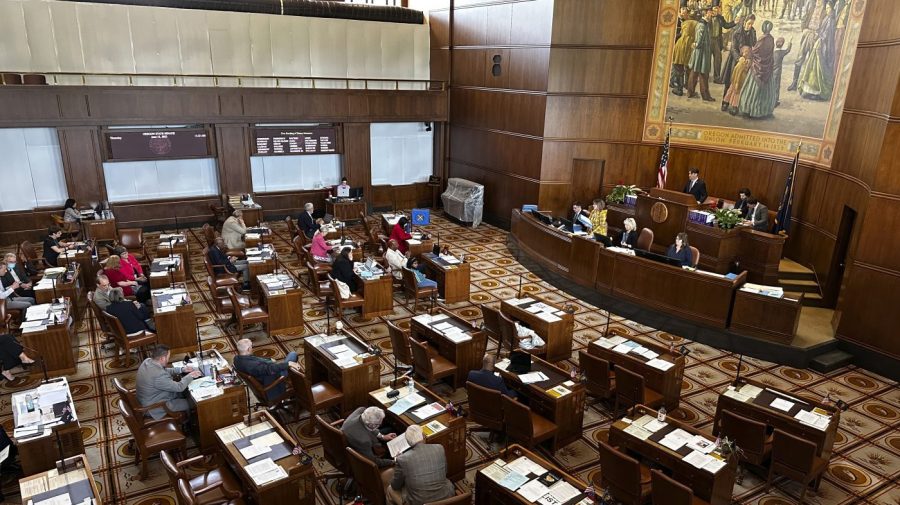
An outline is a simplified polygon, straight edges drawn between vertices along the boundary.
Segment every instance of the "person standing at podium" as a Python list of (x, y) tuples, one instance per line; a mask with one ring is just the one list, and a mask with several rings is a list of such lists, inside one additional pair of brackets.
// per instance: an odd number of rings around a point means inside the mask
[(688, 237), (685, 232), (681, 232), (676, 235), (675, 243), (668, 248), (667, 253), (667, 257), (680, 261), (682, 267), (687, 266), (693, 266), (693, 262), (692, 253), (688, 241)]
[(299, 215), (298, 219), (301, 231), (305, 234), (306, 237), (311, 239), (318, 228), (313, 217), (314, 210), (314, 206), (310, 201), (304, 205), (304, 211)]
[(630, 249), (635, 249), (638, 236), (636, 228), (636, 221), (632, 218), (628, 218), (624, 220), (624, 230), (619, 238), (614, 245)]
[(702, 204), (707, 198), (708, 194), (705, 182), (699, 178), (699, 169), (694, 167), (689, 169), (688, 175), (689, 179), (684, 188), (683, 192), (686, 193), (692, 194), (697, 202)]

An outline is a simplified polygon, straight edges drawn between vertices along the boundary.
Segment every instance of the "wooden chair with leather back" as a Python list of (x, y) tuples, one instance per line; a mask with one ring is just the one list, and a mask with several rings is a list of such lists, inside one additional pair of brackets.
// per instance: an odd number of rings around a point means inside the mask
[[(337, 472), (317, 475), (320, 479), (348, 479), (351, 474), (350, 469), (349, 462), (346, 450), (348, 443), (344, 434), (341, 429), (343, 423), (343, 419), (338, 420), (330, 424), (317, 414), (314, 418), (320, 427), (319, 432), (322, 443), (323, 453), (325, 459)], [(338, 485), (340, 496), (339, 503), (344, 504), (344, 489), (347, 483), (343, 484), (339, 480)]]
[(60, 228), (63, 233), (62, 236), (63, 239), (76, 239), (80, 233), (80, 230), (77, 222), (67, 222), (60, 216), (55, 214), (51, 214), (52, 224)]
[(405, 295), (405, 307), (408, 309), (410, 299), (414, 300), (413, 314), (417, 314), (418, 300), (424, 298), (429, 299), (437, 296), (438, 290), (437, 286), (421, 287), (414, 273), (409, 268), (403, 268), (402, 271), (403, 286)]
[(284, 220), (291, 240), (299, 233), (295, 223), (291, 216), (286, 216)]
[(486, 304), (483, 304), (479, 307), (483, 317), (483, 329), (487, 334), (488, 337), (492, 337), (498, 342), (496, 353), (498, 357), (503, 346), (501, 323), (500, 322), (500, 311), (497, 309)]
[(234, 312), (234, 308), (227, 287), (218, 286), (213, 276), (207, 276), (206, 281), (210, 297), (214, 303), (215, 314), (233, 316)]
[(413, 338), (409, 338), (412, 354), (415, 374), (424, 378), (427, 386), (430, 386), (439, 380), (445, 377), (456, 377), (457, 366), (452, 362), (438, 355), (431, 356), (427, 344), (418, 342)]
[(556, 424), (534, 412), (527, 406), (505, 395), (501, 395), (504, 423), (508, 437), (530, 448), (547, 440), (552, 440), (552, 449), (554, 453), (558, 448), (557, 435), (558, 428)]
[(610, 363), (604, 359), (591, 355), (588, 351), (580, 350), (578, 363), (585, 376), (585, 388), (588, 395), (592, 396), (598, 400), (607, 400), (611, 398), (615, 389), (615, 376), (611, 370)]
[(608, 489), (613, 498), (626, 505), (641, 505), (648, 502), (651, 496), (651, 478), (650, 469), (629, 456), (619, 451), (603, 441), (599, 441), (599, 459), (601, 467), (601, 487)]
[(187, 412), (178, 412), (169, 410), (165, 401), (157, 402), (147, 406), (142, 406), (138, 400), (136, 389), (130, 389), (125, 386), (117, 376), (111, 380), (120, 399), (126, 402), (134, 413), (142, 419), (146, 419), (150, 417), (149, 411), (162, 408), (165, 412), (165, 416), (173, 420), (181, 427), (187, 418)]
[(204, 248), (202, 252), (205, 267), (208, 275), (214, 278), (217, 287), (224, 288), (235, 285), (239, 286), (242, 284), (241, 275), (243, 275), (239, 272), (232, 273), (227, 271), (224, 265), (213, 265), (209, 258), (209, 248)]
[[(284, 402), (290, 399), (293, 394), (293, 392), (289, 386), (290, 382), (287, 377), (280, 376), (267, 386), (263, 386), (256, 378), (249, 374), (235, 369), (238, 376), (246, 383), (257, 399), (258, 403), (268, 408), (273, 408), (282, 407)], [(282, 384), (286, 386), (282, 393), (270, 398), (268, 393), (277, 387)]]
[(182, 457), (186, 456), (186, 440), (177, 423), (171, 417), (166, 417), (156, 420), (139, 418), (125, 400), (119, 399), (118, 403), (119, 409), (135, 441), (135, 465), (140, 461), (141, 467), (139, 479), (143, 480), (146, 476), (147, 470), (147, 462), (150, 456), (164, 450), (176, 450)]
[(212, 217), (210, 221), (216, 231), (221, 231), (223, 225), (228, 216), (228, 210), (223, 206), (212, 204), (209, 204), (209, 208), (212, 213)]
[(471, 504), (473, 499), (471, 492), (465, 492), (467, 493), (458, 494), (446, 499), (433, 502), (427, 502), (422, 505), (462, 505)]
[(817, 444), (777, 429), (774, 432), (770, 467), (766, 484), (767, 491), (777, 473), (802, 484), (802, 490), (800, 496), (800, 504), (804, 504), (806, 494), (810, 483), (814, 483), (814, 489), (818, 490), (822, 475), (828, 464), (828, 460), (817, 456)]
[(340, 405), (343, 401), (343, 392), (326, 381), (313, 384), (308, 381), (304, 373), (296, 368), (290, 367), (289, 372), (289, 377), (295, 396), (295, 421), (299, 420), (301, 410), (305, 409), (310, 413), (304, 433), (311, 436), (316, 434), (316, 427), (315, 418), (319, 411), (326, 410)]
[(394, 369), (396, 370), (400, 367), (398, 363), (404, 363), (408, 365), (413, 365), (414, 361), (412, 353), (409, 334), (391, 321), (387, 321), (387, 324), (392, 347), (392, 353), (394, 361)]
[(636, 248), (644, 250), (650, 250), (654, 240), (654, 233), (651, 229), (647, 228), (643, 228), (640, 233), (636, 242)]
[(6, 305), (6, 299), (0, 299), (0, 329), (4, 333), (10, 333), (10, 325), (12, 318), (12, 314), (8, 313)]
[(728, 410), (722, 410), (722, 414), (719, 437), (726, 437), (734, 442), (741, 450), (738, 454), (740, 461), (758, 467), (764, 466), (771, 455), (772, 445), (772, 439), (768, 433), (766, 424), (739, 415)]
[(490, 432), (492, 437), (496, 433), (503, 433), (504, 427), (502, 393), (498, 390), (486, 388), (471, 382), (467, 381), (466, 386), (468, 400), (469, 414), (469, 421), (476, 423), (482, 427), (484, 431)]
[(94, 291), (90, 291), (87, 296), (88, 304), (92, 313), (98, 324), (101, 334), (106, 338), (100, 345), (105, 346), (111, 344), (117, 347), (116, 336), (106, 317), (103, 316), (103, 312), (96, 303), (94, 297)]
[(691, 266), (696, 269), (700, 260), (700, 253), (699, 249), (693, 246), (689, 246), (691, 253)]
[[(204, 223), (202, 230), (207, 251), (208, 253), (208, 248), (214, 247), (217, 237), (216, 230), (207, 223)], [(240, 258), (244, 258), (246, 255), (245, 251), (241, 249), (229, 249), (225, 251), (226, 255)]]
[(349, 308), (361, 308), (365, 302), (364, 298), (355, 292), (351, 294), (349, 298), (345, 299), (341, 297), (337, 282), (330, 274), (326, 274), (330, 284), (332, 292), (332, 300), (334, 309), (340, 318), (344, 319), (344, 309)]
[(327, 272), (321, 272), (310, 262), (306, 262), (307, 273), (309, 278), (309, 285), (314, 295), (322, 302), (327, 304), (329, 297), (333, 295), (331, 283), (327, 277)]
[(374, 462), (366, 458), (350, 447), (346, 447), (347, 457), (351, 473), (361, 495), (368, 500), (369, 505), (386, 505), (385, 487), (384, 487), (381, 475), (382, 472)]
[[(24, 241), (19, 244), (19, 259), (32, 270), (39, 273), (34, 276), (32, 276), (34, 280), (43, 275), (43, 270), (48, 266), (42, 254), (39, 255), (35, 249), (34, 245), (28, 241)], [(54, 267), (57, 265), (51, 265)]]
[(149, 262), (151, 259), (146, 249), (146, 245), (143, 236), (143, 230), (140, 228), (120, 228), (118, 231), (118, 239), (119, 245), (126, 248), (129, 254), (135, 256), (138, 261), (142, 263)]
[[(202, 503), (213, 503), (231, 499), (242, 498), (242, 484), (226, 464), (216, 464), (214, 455), (211, 459), (200, 455), (177, 462), (168, 451), (164, 450), (159, 453), (161, 463), (168, 476), (171, 486), (176, 489), (179, 480), (185, 481), (194, 497), (202, 496)], [(184, 469), (188, 467), (206, 467), (199, 473), (193, 472), (189, 475)]]
[(658, 470), (651, 470), (651, 496), (653, 505), (708, 505), (708, 502), (695, 496), (691, 488), (669, 477)]
[(240, 497), (221, 496), (217, 499), (208, 499), (202, 495), (214, 492), (218, 492), (222, 486), (220, 485), (207, 487), (196, 491), (191, 488), (190, 482), (186, 479), (178, 479), (176, 487), (176, 494), (178, 505), (245, 505), (245, 500)]
[(154, 347), (158, 342), (158, 338), (156, 334), (147, 330), (142, 330), (134, 333), (126, 334), (124, 328), (118, 318), (103, 310), (102, 315), (105, 319), (112, 333), (115, 342), (120, 352), (124, 351), (126, 358), (126, 366), (132, 366), (131, 349), (138, 349), (142, 355), (146, 355), (147, 346), (153, 345)]
[(651, 408), (656, 409), (664, 403), (664, 397), (659, 393), (644, 386), (644, 377), (623, 367), (616, 367), (614, 393), (615, 391), (615, 398), (614, 413), (620, 413), (619, 406), (623, 405), (627, 408), (638, 404), (642, 404)]
[(258, 306), (251, 306), (248, 298), (244, 304), (241, 303), (241, 296), (235, 290), (233, 286), (229, 286), (227, 289), (232, 304), (234, 317), (236, 323), (240, 338), (243, 338), (244, 330), (247, 326), (251, 326), (257, 324), (261, 324), (265, 326), (268, 334), (269, 318), (268, 313), (262, 308)]

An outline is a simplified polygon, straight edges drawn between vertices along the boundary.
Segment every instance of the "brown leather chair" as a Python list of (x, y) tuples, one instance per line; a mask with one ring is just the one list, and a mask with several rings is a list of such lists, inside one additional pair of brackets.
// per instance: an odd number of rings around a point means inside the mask
[(433, 502), (427, 502), (423, 505), (463, 505), (472, 503), (472, 496), (471, 492), (467, 492), (462, 494), (458, 494), (452, 497), (437, 501)]
[(644, 386), (644, 377), (622, 367), (616, 367), (614, 393), (615, 391), (615, 399), (614, 412), (618, 414), (620, 404), (630, 407), (638, 404), (642, 404), (651, 408), (656, 409), (664, 403), (664, 397), (659, 393)]
[(195, 491), (191, 488), (191, 484), (185, 479), (178, 479), (176, 487), (176, 496), (179, 505), (245, 505), (246, 502), (241, 498), (232, 498), (223, 496), (215, 500), (207, 499), (201, 495), (219, 491), (221, 485), (211, 486)]
[[(348, 443), (344, 434), (341, 429), (343, 422), (343, 418), (332, 423), (329, 423), (320, 416), (316, 415), (315, 418), (320, 428), (319, 433), (321, 438), (324, 458), (337, 472), (317, 475), (320, 479), (347, 478), (350, 474), (350, 468), (346, 450)], [(344, 504), (344, 491), (345, 485), (339, 481), (338, 486), (340, 493), (339, 503)]]
[(398, 363), (404, 363), (411, 366), (414, 362), (411, 348), (410, 339), (408, 333), (396, 325), (391, 321), (387, 321), (388, 328), (392, 347), (392, 353), (394, 360), (394, 370), (399, 368)]
[(483, 318), (483, 330), (487, 333), (489, 337), (493, 337), (498, 342), (496, 354), (499, 356), (503, 346), (503, 334), (501, 326), (501, 314), (499, 310), (483, 303), (480, 307)]
[(317, 270), (316, 266), (309, 262), (305, 262), (310, 283), (309, 283), (312, 293), (326, 305), (333, 294), (332, 290), (331, 283), (327, 277), (327, 273), (321, 273)]
[(209, 258), (209, 248), (204, 248), (202, 253), (205, 267), (209, 276), (213, 277), (215, 279), (217, 287), (224, 288), (231, 286), (240, 286), (242, 283), (241, 277), (243, 275), (239, 272), (232, 273), (227, 271), (223, 265), (213, 265)]
[(436, 298), (439, 289), (435, 286), (427, 287), (420, 287), (417, 279), (414, 273), (407, 268), (403, 268), (402, 273), (403, 284), (405, 296), (405, 306), (408, 310), (408, 303), (410, 299), (414, 300), (413, 314), (417, 314), (418, 301), (422, 298)]
[(124, 386), (118, 377), (113, 377), (112, 382), (120, 399), (126, 402), (134, 413), (144, 419), (148, 419), (150, 416), (149, 411), (159, 408), (163, 409), (166, 417), (171, 419), (181, 426), (186, 419), (187, 414), (183, 412), (170, 411), (166, 404), (166, 400), (154, 403), (145, 407), (141, 405), (137, 398), (136, 389), (130, 389)]
[(12, 319), (12, 314), (7, 312), (6, 303), (6, 299), (0, 299), (0, 329), (4, 333), (10, 333), (10, 323)]
[(649, 468), (604, 442), (599, 440), (599, 459), (601, 467), (601, 487), (608, 489), (613, 498), (626, 505), (641, 505), (649, 501), (651, 493), (651, 476)]
[(636, 248), (644, 250), (650, 250), (654, 240), (654, 233), (651, 229), (647, 228), (643, 228), (640, 233), (636, 242)]
[(246, 326), (257, 324), (261, 324), (265, 325), (268, 333), (269, 315), (265, 310), (258, 306), (251, 306), (248, 304), (242, 304), (240, 295), (235, 291), (233, 285), (227, 288), (234, 312), (233, 311), (240, 338), (243, 338), (243, 333)]
[(234, 312), (234, 308), (227, 287), (218, 286), (216, 280), (211, 276), (207, 276), (206, 281), (210, 297), (214, 303), (215, 313), (222, 315), (229, 315), (233, 316)]
[(62, 238), (67, 239), (77, 238), (80, 233), (80, 230), (77, 223), (73, 222), (66, 222), (62, 216), (54, 214), (50, 215), (54, 225), (60, 228), (63, 233)]
[(770, 488), (774, 475), (779, 474), (801, 483), (802, 489), (800, 496), (800, 504), (803, 504), (810, 483), (814, 483), (814, 489), (818, 490), (822, 474), (828, 465), (828, 460), (817, 456), (817, 447), (815, 443), (776, 429), (774, 433), (771, 457), (771, 463), (766, 484), (766, 491)]
[(315, 435), (315, 417), (319, 411), (329, 409), (339, 405), (343, 402), (343, 392), (326, 381), (311, 384), (307, 379), (304, 373), (292, 366), (289, 370), (289, 377), (295, 396), (296, 409), (295, 414), (295, 421), (299, 420), (301, 407), (310, 413), (305, 431), (309, 435)]
[(221, 231), (223, 225), (228, 216), (228, 212), (226, 208), (222, 206), (213, 204), (209, 204), (209, 208), (212, 213), (211, 224), (212, 222), (216, 231)]
[(146, 355), (146, 346), (152, 345), (154, 346), (159, 342), (156, 334), (146, 330), (142, 330), (131, 334), (126, 334), (124, 329), (119, 319), (103, 310), (102, 315), (105, 319), (111, 332), (118, 349), (126, 354), (126, 366), (131, 366), (132, 362), (131, 353), (131, 349), (138, 349), (142, 355)]
[(511, 398), (501, 395), (504, 423), (508, 437), (530, 448), (552, 438), (552, 449), (554, 453), (557, 449), (557, 425), (545, 418), (535, 413), (527, 406)]
[[(206, 250), (214, 246), (217, 237), (216, 230), (207, 223), (203, 224), (202, 231), (206, 245)], [(245, 251), (241, 249), (229, 249), (225, 251), (226, 255), (240, 258), (244, 258), (246, 255)]]
[[(19, 244), (19, 257), (21, 261), (29, 266), (33, 270), (38, 272), (40, 277), (43, 275), (43, 271), (47, 265), (43, 256), (38, 254), (33, 245), (28, 241), (24, 241)], [(32, 280), (37, 280), (34, 275)], [(51, 265), (55, 267), (57, 265)]]
[(469, 414), (469, 420), (479, 425), (492, 434), (504, 431), (503, 405), (501, 397), (502, 393), (498, 390), (491, 389), (466, 381), (466, 387), (468, 400)]
[[(164, 449), (160, 454), (160, 461), (168, 476), (171, 485), (176, 489), (179, 480), (184, 480), (195, 497), (202, 496), (201, 503), (205, 504), (242, 498), (242, 484), (238, 478), (229, 468), (227, 464), (220, 464), (210, 467), (214, 462), (215, 457), (208, 459), (202, 455), (179, 461), (177, 461)], [(206, 466), (199, 474), (190, 473), (194, 476), (190, 477), (184, 468), (189, 467)]]
[(741, 450), (738, 454), (741, 462), (745, 462), (758, 467), (763, 467), (771, 455), (772, 445), (772, 439), (767, 432), (767, 424), (743, 417), (728, 410), (723, 410), (722, 415), (719, 436), (730, 438)]
[(584, 373), (585, 379), (584, 383), (587, 394), (599, 400), (607, 400), (612, 397), (615, 387), (615, 376), (611, 370), (610, 363), (604, 359), (591, 355), (588, 351), (581, 350), (579, 353), (579, 366)]
[(346, 451), (351, 473), (361, 495), (367, 499), (370, 505), (386, 505), (385, 487), (384, 487), (381, 475), (382, 472), (375, 463), (361, 455), (356, 451), (350, 447), (346, 447)]
[(150, 257), (147, 252), (143, 236), (143, 232), (141, 228), (120, 228), (118, 231), (118, 239), (119, 245), (126, 248), (129, 254), (133, 255), (142, 263), (150, 261)]
[(174, 420), (168, 417), (164, 417), (158, 420), (145, 420), (142, 415), (139, 419), (131, 408), (124, 400), (120, 399), (118, 405), (121, 413), (135, 441), (135, 465), (140, 459), (141, 469), (139, 479), (143, 480), (146, 476), (147, 462), (151, 454), (156, 454), (163, 450), (176, 450), (182, 456), (186, 456), (186, 442), (185, 437)]
[(428, 387), (444, 377), (456, 377), (457, 366), (452, 362), (438, 355), (432, 356), (429, 353), (427, 344), (419, 342), (412, 338), (407, 339), (411, 346), (414, 368), (416, 374), (424, 378)]
[(335, 310), (340, 318), (343, 319), (345, 308), (354, 308), (359, 307), (361, 309), (365, 301), (363, 297), (356, 293), (351, 293), (350, 297), (344, 300), (340, 295), (340, 294), (337, 282), (330, 274), (327, 274), (332, 292), (332, 300)]
[(298, 230), (294, 221), (291, 216), (286, 216), (284, 220), (290, 237), (292, 239), (298, 234)]
[(708, 502), (697, 497), (695, 497), (691, 488), (667, 476), (663, 473), (657, 470), (651, 470), (651, 496), (653, 505), (708, 505)]
[(700, 253), (699, 249), (693, 246), (689, 246), (691, 253), (691, 265), (694, 269), (698, 266), (700, 259)]
[(263, 386), (256, 378), (247, 373), (235, 370), (239, 376), (249, 387), (260, 404), (268, 408), (272, 408), (281, 407), (283, 403), (289, 399), (293, 393), (290, 387), (286, 387), (283, 393), (274, 397), (269, 399), (268, 393), (280, 384), (284, 384), (287, 386), (291, 383), (287, 377), (280, 376), (267, 386)]

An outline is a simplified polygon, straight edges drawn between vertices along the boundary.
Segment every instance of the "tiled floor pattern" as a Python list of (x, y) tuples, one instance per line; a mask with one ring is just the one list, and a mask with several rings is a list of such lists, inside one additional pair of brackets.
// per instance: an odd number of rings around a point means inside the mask
[[(807, 496), (810, 504), (900, 504), (900, 430), (900, 390), (895, 382), (851, 366), (828, 375), (785, 367), (751, 358), (743, 359), (742, 374), (805, 397), (821, 398), (826, 392), (851, 404), (843, 416), (833, 456), (819, 490)], [(105, 504), (174, 504), (173, 494), (158, 460), (152, 460), (148, 478), (140, 482), (128, 445), (129, 433), (118, 413), (111, 378), (119, 377), (131, 384), (137, 365), (127, 366), (110, 351), (100, 349), (93, 323), (89, 318), (78, 323), (78, 372), (69, 377), (82, 425), (85, 447)], [(473, 267), (470, 300), (447, 307), (468, 320), (478, 321), (481, 316), (479, 305), (515, 295), (521, 276), (523, 289), (553, 301), (569, 303), (577, 307), (573, 356), (599, 334), (606, 321), (605, 312), (582, 302), (527, 272), (505, 248), (506, 232), (487, 225), (468, 230), (433, 214), (429, 232), (441, 231), (441, 240), (457, 252), (464, 252)], [(691, 351), (684, 376), (682, 405), (673, 415), (702, 429), (709, 429), (719, 393), (736, 373), (737, 356), (612, 315), (611, 326), (631, 335), (639, 335), (663, 343), (684, 342)], [(551, 456), (561, 467), (588, 482), (601, 471), (597, 462), (596, 441), (605, 439), (611, 422), (610, 409), (600, 403), (586, 409), (582, 437)], [(213, 313), (205, 288), (199, 229), (190, 235), (194, 278), (189, 285), (205, 346), (217, 348), (231, 360), (237, 339), (233, 328)], [(318, 300), (309, 293), (304, 299), (306, 327), (302, 334), (269, 338), (262, 330), (253, 332), (256, 353), (278, 359), (291, 350), (303, 354), (302, 339), (325, 328), (325, 315)], [(386, 381), (391, 373), (390, 341), (383, 320), (394, 320), (407, 327), (412, 313), (404, 307), (403, 294), (396, 294), (394, 314), (372, 320), (349, 317), (349, 325), (367, 341), (382, 347), (382, 377)], [(761, 479), (748, 472), (742, 484), (734, 488), (735, 503), (751, 505), (794, 503), (799, 495), (799, 485), (781, 481), (767, 493)], [(472, 487), (475, 469), (494, 456), (498, 449), (479, 434), (468, 437), (467, 476), (456, 485), (463, 490)], [(37, 380), (21, 378), (0, 385), (0, 421), (9, 433), (13, 432), (8, 392), (37, 385)], [(283, 262), (305, 282), (305, 271), (290, 251), (284, 225), (274, 224), (278, 237), (274, 240)], [(323, 474), (331, 469), (321, 456), (320, 441), (304, 437), (299, 430), (307, 417), (305, 412), (298, 423), (288, 423), (289, 428), (315, 457), (315, 464)], [(334, 505), (338, 500), (335, 480), (319, 481), (316, 503)], [(16, 476), (2, 475), (2, 484), (8, 503), (19, 503)], [(437, 390), (456, 403), (467, 399), (464, 388), (453, 392), (446, 387)], [(148, 234), (148, 249), (154, 251), (158, 234)], [(566, 369), (576, 363), (573, 358), (559, 364)], [(360, 225), (351, 231), (361, 237)], [(198, 453), (192, 441), (190, 454)]]

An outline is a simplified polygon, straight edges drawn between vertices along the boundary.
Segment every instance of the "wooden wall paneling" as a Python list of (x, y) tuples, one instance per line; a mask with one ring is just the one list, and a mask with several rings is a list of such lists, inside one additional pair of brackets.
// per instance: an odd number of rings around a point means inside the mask
[(485, 54), (487, 50), (480, 48), (460, 48), (451, 51), (451, 56), (453, 72), (451, 83), (454, 86), (461, 86), (484, 87), (486, 74), (484, 66), (485, 64)]
[(481, 166), (501, 170), (537, 181), (541, 178), (541, 154), (542, 144), (540, 140), (532, 138), (497, 132), (478, 130), (454, 125), (451, 129), (453, 141), (450, 147), (450, 158), (459, 161), (472, 165)]
[(863, 346), (878, 353), (872, 356), (885, 355), (900, 360), (900, 339), (896, 338), (896, 330), (898, 321), (896, 296), (891, 294), (900, 292), (900, 273), (887, 271), (875, 266), (857, 263), (852, 266), (852, 271), (843, 293), (840, 309), (841, 314), (837, 332), (838, 337)]
[(170, 227), (174, 228), (175, 218), (181, 227), (190, 224), (198, 224), (212, 220), (212, 213), (209, 208), (210, 204), (221, 205), (220, 196), (209, 196), (211, 197), (153, 200), (138, 202), (123, 202), (111, 204), (119, 228), (140, 227)]
[(520, 133), (539, 137), (543, 135), (545, 105), (547, 97), (542, 95), (527, 93), (451, 88), (451, 114), (454, 124)]
[(550, 61), (550, 48), (508, 48), (508, 59), (504, 68), (509, 78), (509, 87), (515, 89), (539, 91), (546, 90), (548, 85), (548, 72)]
[[(513, 64), (510, 59), (510, 50), (505, 48), (492, 48), (481, 51), (483, 60), (480, 66), (484, 74), (483, 81), (485, 87), (506, 89), (510, 88), (510, 70)], [(497, 75), (494, 75), (494, 64), (499, 66)], [(500, 63), (494, 63), (495, 59)]]
[[(896, 195), (900, 195), (900, 157), (896, 156), (896, 153), (890, 150), (882, 150), (876, 168), (875, 175), (872, 187), (874, 191)], [(900, 122), (894, 121), (887, 124), (885, 132), (884, 143), (887, 145), (900, 145)], [(898, 81), (898, 104), (900, 104), (900, 81)]]
[(512, 3), (510, 45), (549, 45), (552, 37), (554, 10), (554, 0), (532, 0)]
[(649, 77), (652, 63), (652, 49), (638, 48), (580, 48), (554, 47), (550, 54), (549, 81), (547, 85), (548, 92), (557, 93), (585, 93), (609, 95), (646, 96), (647, 90), (647, 81)]
[(438, 10), (432, 10), (428, 12), (428, 18), (429, 26), (430, 46), (432, 49), (441, 48), (448, 48), (450, 44), (450, 13), (449, 9), (442, 9)]
[(541, 210), (547, 210), (552, 211), (555, 216), (566, 216), (572, 213), (571, 209), (572, 203), (572, 183), (568, 181), (541, 181), (538, 205)]
[(588, 139), (604, 140), (639, 141), (643, 127), (643, 118), (645, 98), (628, 98), (585, 96), (564, 96), (554, 95), (547, 97), (546, 117), (544, 135), (548, 138)]
[(451, 27), (453, 46), (478, 46), (485, 45), (486, 36), (485, 36), (487, 21), (487, 9), (483, 8), (456, 8), (453, 13), (453, 23)]
[(374, 185), (370, 193), (371, 195), (368, 199), (370, 206), (374, 209), (393, 209), (393, 193), (390, 185)]
[(604, 160), (592, 159), (574, 159), (572, 164), (571, 189), (570, 202), (579, 201), (585, 209), (589, 209), (593, 199), (601, 197), (602, 191), (602, 187), (604, 176)]
[(481, 45), (498, 46), (510, 45), (511, 41), (512, 4), (508, 3), (500, 3), (479, 8), (485, 11), (485, 26)]
[[(858, 246), (854, 256), (855, 261), (880, 267), (891, 271), (900, 272), (900, 255), (898, 251), (900, 244), (900, 198), (895, 197), (876, 196), (869, 199), (864, 219), (856, 224), (860, 234)], [(896, 299), (896, 295), (890, 297)]]
[(554, 4), (553, 19), (553, 45), (614, 45), (636, 47), (653, 47), (655, 32), (655, 24), (659, 3), (654, 1), (619, 2), (590, 0), (556, 0)]
[(47, 233), (47, 229), (53, 222), (51, 214), (61, 215), (62, 208), (43, 208), (41, 209), (6, 212), (0, 213), (0, 244), (9, 245), (18, 244), (26, 240), (33, 243), (40, 242)]
[[(854, 58), (853, 72), (851, 74), (846, 96), (845, 111), (854, 110), (884, 113), (889, 113), (895, 95), (897, 74), (900, 67), (900, 46), (893, 44), (879, 44), (875, 45), (863, 45), (857, 48)], [(866, 18), (873, 17), (884, 17), (879, 15), (870, 16), (866, 13)], [(869, 13), (874, 12), (870, 8)], [(841, 127), (843, 130), (843, 118)]]
[(342, 175), (347, 177), (350, 185), (356, 187), (363, 187), (364, 195), (368, 195), (371, 191), (371, 148), (370, 123), (343, 123), (343, 138), (344, 152), (342, 168)]
[(251, 151), (249, 125), (218, 124), (215, 128), (215, 133), (218, 156), (219, 187), (223, 194), (232, 194), (249, 193), (253, 191), (252, 179), (250, 165), (250, 157)]
[(158, 87), (137, 89), (128, 87), (122, 88), (100, 88), (86, 87), (91, 117), (102, 118), (116, 118), (115, 122), (122, 124), (143, 124), (150, 118), (157, 120), (174, 120), (181, 124), (187, 121), (203, 121), (220, 115), (219, 92), (216, 88), (192, 88)]
[(859, 180), (868, 185), (873, 183), (879, 157), (887, 123), (884, 118), (870, 116), (845, 111), (842, 120), (841, 130), (834, 147), (834, 156), (832, 162), (831, 171), (840, 172)]
[(83, 204), (90, 202), (97, 202), (106, 200), (105, 179), (103, 175), (102, 160), (98, 127), (65, 127), (57, 129), (63, 166), (70, 197), (75, 199)]
[(308, 202), (313, 203), (316, 209), (324, 209), (327, 195), (327, 189), (315, 191), (256, 193), (253, 199), (263, 207), (265, 216), (267, 220), (284, 216), (291, 215), (296, 219), (299, 214), (303, 211), (304, 205)]

